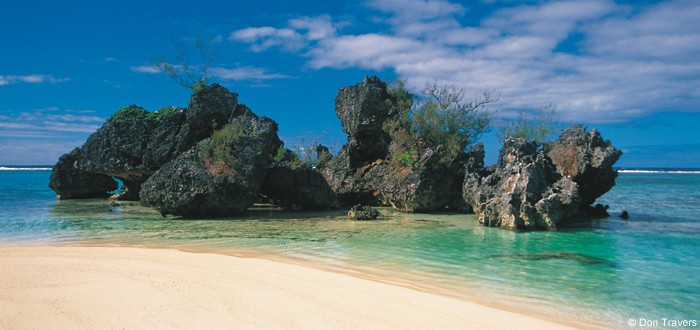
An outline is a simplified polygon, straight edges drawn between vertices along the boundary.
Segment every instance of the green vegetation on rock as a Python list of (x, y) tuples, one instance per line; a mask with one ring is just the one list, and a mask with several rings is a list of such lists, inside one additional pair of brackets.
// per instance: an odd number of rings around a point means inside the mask
[(174, 106), (168, 106), (160, 109), (154, 112), (149, 112), (146, 117), (147, 120), (161, 120), (167, 117), (176, 112), (182, 110)]
[(124, 107), (118, 110), (108, 119), (114, 123), (120, 123), (128, 121), (138, 121), (145, 120), (147, 116), (148, 112), (144, 109), (140, 107), (133, 105), (129, 105), (131, 106)]
[(496, 134), (502, 143), (507, 137), (516, 138), (522, 138), (527, 141), (534, 141), (540, 144), (549, 143), (555, 134), (559, 129), (559, 123), (554, 105), (549, 105), (533, 113), (520, 110), (516, 119), (512, 120), (503, 120)]
[(425, 147), (433, 148), (439, 156), (439, 163), (450, 164), (471, 145), (475, 143), (482, 134), (488, 132), (491, 115), (483, 110), (483, 106), (498, 101), (498, 96), (491, 92), (486, 92), (469, 102), (464, 101), (466, 90), (447, 85), (429, 84), (421, 91), (422, 95), (416, 96), (408, 92), (403, 81), (391, 83), (387, 91), (392, 97), (387, 102), (390, 112), (390, 118), (385, 122), (384, 127), (391, 135), (396, 147), (391, 160), (397, 165), (404, 167), (415, 167), (418, 156), (418, 150)]
[(245, 134), (243, 125), (239, 121), (235, 121), (228, 124), (221, 129), (214, 131), (211, 137), (201, 142), (199, 154), (200, 159), (216, 164), (217, 163), (223, 163), (229, 166), (235, 166), (235, 159), (232, 153), (233, 150), (240, 147), (239, 144), (241, 139)]
[(109, 120), (114, 123), (117, 124), (130, 121), (158, 121), (180, 110), (179, 108), (172, 106), (162, 108), (154, 112), (150, 112), (136, 105), (129, 105), (131, 106), (124, 107), (118, 110), (111, 116)]

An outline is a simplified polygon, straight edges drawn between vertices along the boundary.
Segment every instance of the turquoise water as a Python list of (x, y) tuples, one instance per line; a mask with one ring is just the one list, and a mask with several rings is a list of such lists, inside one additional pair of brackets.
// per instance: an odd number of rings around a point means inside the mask
[[(150, 245), (227, 252), (244, 251), (273, 256), (300, 258), (322, 265), (369, 274), (389, 274), (418, 287), (445, 289), (456, 295), (476, 296), (485, 302), (509, 305), (575, 320), (579, 322), (626, 329), (628, 318), (700, 320), (700, 173), (621, 173), (614, 188), (599, 201), (610, 205), (611, 218), (593, 223), (590, 228), (542, 232), (518, 233), (479, 226), (473, 215), (451, 214), (404, 214), (383, 208), (379, 222), (354, 222), (345, 220), (343, 212), (282, 212), (264, 208), (254, 209), (242, 218), (217, 220), (183, 220), (171, 217), (163, 218), (156, 212), (133, 203), (123, 202), (112, 208), (106, 200), (75, 200), (57, 201), (52, 191), (47, 188), (50, 170), (0, 170), (0, 244), (121, 244)], [(630, 220), (621, 220), (617, 216), (623, 209), (630, 212)]]

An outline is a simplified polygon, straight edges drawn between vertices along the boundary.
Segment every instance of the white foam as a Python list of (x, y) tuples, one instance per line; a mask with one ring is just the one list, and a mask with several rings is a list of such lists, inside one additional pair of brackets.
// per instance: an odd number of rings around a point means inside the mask
[(648, 174), (700, 174), (700, 170), (642, 170), (626, 169), (622, 169), (617, 171), (620, 173), (627, 173)]
[(13, 171), (30, 171), (34, 170), (41, 171), (52, 170), (52, 168), (50, 167), (4, 167), (0, 166), (0, 170)]

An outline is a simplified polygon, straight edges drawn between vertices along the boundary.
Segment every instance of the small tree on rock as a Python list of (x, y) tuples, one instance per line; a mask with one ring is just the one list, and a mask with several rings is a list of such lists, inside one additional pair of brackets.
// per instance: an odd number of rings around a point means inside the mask
[(498, 101), (499, 97), (495, 92), (485, 92), (470, 101), (465, 101), (466, 89), (448, 85), (440, 85), (436, 83), (429, 83), (421, 91), (421, 95), (415, 96), (407, 91), (404, 82), (398, 82), (390, 85), (389, 94), (393, 96), (388, 105), (395, 116), (386, 122), (385, 129), (389, 130), (398, 148), (394, 152), (394, 160), (402, 166), (414, 165), (411, 160), (416, 160), (418, 156), (418, 149), (424, 146), (440, 149), (440, 159), (442, 163), (450, 164), (470, 145), (476, 142), (480, 136), (489, 130), (490, 114), (484, 110), (485, 105)]
[(182, 40), (174, 40), (173, 45), (175, 49), (175, 59), (174, 63), (170, 62), (167, 57), (163, 55), (154, 61), (156, 66), (166, 75), (182, 86), (191, 89), (196, 92), (207, 86), (209, 78), (208, 76), (209, 70), (219, 52), (211, 50), (212, 38), (208, 38), (204, 40), (197, 36), (194, 41), (194, 45), (202, 62), (202, 65), (192, 65), (187, 59), (187, 54), (186, 43)]

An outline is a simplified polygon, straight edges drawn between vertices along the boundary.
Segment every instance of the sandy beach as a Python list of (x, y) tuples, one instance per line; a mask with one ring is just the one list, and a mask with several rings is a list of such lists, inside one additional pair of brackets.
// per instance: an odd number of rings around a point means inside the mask
[(490, 329), (560, 329), (568, 327), (538, 317), (503, 310), (475, 303), (310, 267), (263, 259), (159, 249), (120, 247), (0, 247), (0, 329), (50, 328), (56, 329), (155, 328), (270, 328), (315, 329), (377, 328), (398, 329), (455, 329), (459, 328)]

